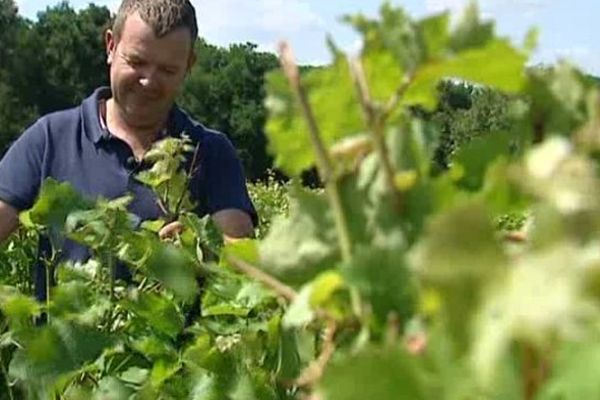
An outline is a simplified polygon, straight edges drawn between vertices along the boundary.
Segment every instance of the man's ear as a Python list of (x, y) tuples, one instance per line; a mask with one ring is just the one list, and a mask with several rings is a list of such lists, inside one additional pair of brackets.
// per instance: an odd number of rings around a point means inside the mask
[(117, 44), (116, 38), (112, 30), (111, 29), (107, 29), (104, 36), (105, 42), (105, 46), (107, 57), (107, 65), (111, 65), (114, 58), (114, 53), (116, 48), (116, 44)]

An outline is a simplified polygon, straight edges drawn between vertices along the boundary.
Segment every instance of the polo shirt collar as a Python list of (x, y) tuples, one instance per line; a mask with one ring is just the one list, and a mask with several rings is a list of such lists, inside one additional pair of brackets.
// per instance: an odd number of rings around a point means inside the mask
[[(100, 87), (94, 91), (94, 93), (83, 101), (81, 107), (82, 120), (84, 133), (95, 145), (103, 140), (107, 140), (110, 136), (108, 130), (104, 127), (100, 120), (100, 114), (99, 105), (101, 101), (110, 99), (112, 95), (110, 87)], [(174, 104), (169, 114), (167, 122), (167, 135), (173, 137), (179, 137), (182, 131), (186, 130), (186, 115), (178, 106)]]

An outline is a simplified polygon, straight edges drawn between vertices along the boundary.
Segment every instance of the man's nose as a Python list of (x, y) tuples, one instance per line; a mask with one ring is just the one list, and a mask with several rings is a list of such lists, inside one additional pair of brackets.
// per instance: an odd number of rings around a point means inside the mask
[(138, 79), (138, 82), (142, 87), (147, 88), (151, 88), (157, 85), (158, 83), (158, 76), (156, 68), (147, 68), (140, 76)]

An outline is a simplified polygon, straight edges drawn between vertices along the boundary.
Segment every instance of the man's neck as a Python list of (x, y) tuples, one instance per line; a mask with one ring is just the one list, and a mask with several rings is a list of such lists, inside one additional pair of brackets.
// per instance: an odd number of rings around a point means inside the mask
[(105, 102), (104, 110), (100, 109), (107, 127), (111, 134), (126, 142), (130, 146), (132, 151), (137, 159), (142, 159), (147, 150), (151, 147), (152, 143), (160, 137), (166, 126), (166, 120), (154, 126), (133, 126), (127, 122), (123, 115), (112, 97)]

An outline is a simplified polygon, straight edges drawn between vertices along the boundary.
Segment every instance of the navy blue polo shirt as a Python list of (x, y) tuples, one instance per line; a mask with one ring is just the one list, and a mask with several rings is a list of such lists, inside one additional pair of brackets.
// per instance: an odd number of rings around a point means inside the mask
[[(91, 199), (102, 197), (110, 199), (129, 194), (134, 196), (128, 210), (143, 220), (159, 219), (162, 213), (151, 190), (134, 178), (139, 167), (133, 160), (133, 153), (127, 144), (109, 133), (100, 120), (99, 103), (111, 97), (110, 88), (99, 88), (78, 107), (43, 116), (17, 139), (0, 162), (0, 199), (21, 211), (27, 209), (34, 204), (41, 185), (45, 179), (50, 177), (62, 182), (68, 182), (83, 195)], [(170, 112), (166, 134), (177, 138), (184, 131), (192, 140), (194, 146), (200, 144), (198, 168), (190, 183), (190, 192), (192, 199), (198, 206), (197, 213), (201, 216), (225, 209), (239, 209), (248, 213), (256, 226), (257, 216), (248, 194), (241, 164), (232, 145), (226, 136), (221, 133), (208, 129), (192, 119), (175, 105)], [(90, 257), (87, 249), (71, 241), (66, 241), (62, 250), (63, 258), (74, 261), (83, 261)], [(36, 296), (41, 299), (45, 298), (44, 274), (40, 264), (35, 274)], [(42, 241), (41, 250), (48, 246)]]

